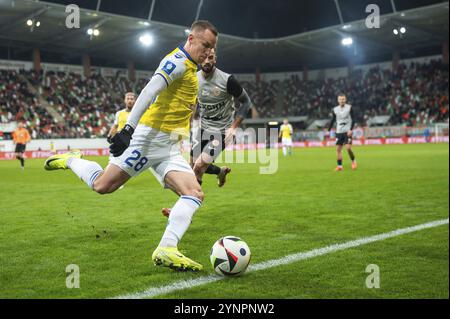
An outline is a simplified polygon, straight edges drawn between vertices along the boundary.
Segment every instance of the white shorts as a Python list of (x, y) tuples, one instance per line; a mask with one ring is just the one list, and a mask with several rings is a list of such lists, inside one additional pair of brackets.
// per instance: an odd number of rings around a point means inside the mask
[(138, 125), (129, 146), (122, 155), (118, 157), (110, 156), (109, 163), (116, 165), (132, 177), (136, 176), (147, 169), (151, 171), (162, 185), (165, 186), (164, 179), (167, 173), (171, 171), (180, 171), (190, 173), (195, 175), (191, 167), (181, 154), (179, 140), (170, 139), (170, 134), (159, 131), (145, 125)]
[(292, 138), (282, 138), (282, 146), (289, 146), (291, 147), (293, 145), (292, 140)]

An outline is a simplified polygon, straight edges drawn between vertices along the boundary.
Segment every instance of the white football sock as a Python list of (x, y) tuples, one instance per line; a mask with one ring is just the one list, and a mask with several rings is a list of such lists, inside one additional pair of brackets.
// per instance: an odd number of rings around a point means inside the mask
[(202, 202), (198, 198), (191, 196), (181, 196), (172, 209), (169, 218), (167, 226), (160, 243), (159, 244), (160, 247), (177, 247), (178, 242), (179, 242), (187, 230), (192, 220), (192, 218), (197, 209), (201, 206)]
[(79, 177), (92, 189), (95, 180), (103, 170), (99, 164), (95, 162), (77, 158), (69, 158), (67, 161), (67, 166)]
[(287, 152), (286, 147), (283, 147), (283, 155), (286, 156), (287, 154)]

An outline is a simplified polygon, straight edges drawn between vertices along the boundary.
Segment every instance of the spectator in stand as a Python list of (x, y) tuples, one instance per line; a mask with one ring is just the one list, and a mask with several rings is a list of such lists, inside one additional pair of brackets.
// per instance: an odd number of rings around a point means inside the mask
[[(259, 117), (264, 118), (306, 116), (312, 119), (328, 119), (338, 92), (345, 91), (352, 97), (352, 102), (359, 107), (355, 113), (355, 122), (364, 126), (370, 118), (379, 115), (391, 116), (388, 124), (409, 126), (420, 125), (430, 125), (441, 122), (448, 122), (449, 112), (449, 100), (448, 96), (449, 68), (440, 61), (431, 61), (427, 63), (400, 64), (396, 70), (386, 70), (376, 67), (365, 72), (357, 69), (346, 77), (333, 79), (302, 81), (297, 74), (283, 81), (241, 81), (253, 101)], [(121, 98), (125, 92), (132, 91), (139, 93), (145, 85), (145, 80), (130, 81), (120, 73), (113, 76), (103, 76), (96, 74), (86, 78), (78, 74), (62, 72), (8, 71), (0, 70), (0, 122), (9, 122), (23, 119), (33, 138), (54, 138), (105, 137), (114, 120), (114, 113), (121, 108)], [(64, 123), (58, 123), (40, 103), (37, 94), (31, 92), (28, 83), (63, 117)], [(276, 112), (278, 104), (281, 103), (281, 112)]]

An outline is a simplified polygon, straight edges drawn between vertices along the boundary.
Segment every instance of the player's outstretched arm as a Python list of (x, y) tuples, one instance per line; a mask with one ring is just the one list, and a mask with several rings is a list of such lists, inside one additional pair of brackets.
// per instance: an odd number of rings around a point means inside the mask
[(245, 89), (242, 89), (242, 94), (237, 98), (240, 103), (240, 106), (237, 112), (237, 116), (235, 120), (235, 123), (233, 123), (235, 128), (240, 126), (249, 110), (251, 109), (252, 105), (251, 99)]
[(236, 118), (232, 125), (232, 128), (237, 128), (242, 122), (249, 110), (251, 109), (252, 105), (251, 99), (246, 91), (232, 74), (228, 79), (227, 84), (227, 92), (240, 102), (240, 108), (238, 109)]
[(127, 123), (121, 131), (112, 138), (112, 143), (110, 146), (110, 152), (116, 157), (120, 156), (128, 147), (135, 129), (140, 119), (151, 103), (167, 86), (166, 82), (162, 76), (155, 74), (150, 81), (142, 91), (138, 97), (128, 118)]
[(227, 131), (225, 139), (225, 145), (230, 145), (234, 140), (236, 133), (236, 129), (240, 126), (251, 107), (252, 103), (250, 98), (248, 94), (233, 75), (228, 78), (227, 85), (227, 92), (230, 94), (240, 102), (240, 106), (237, 112), (236, 117), (231, 126)]

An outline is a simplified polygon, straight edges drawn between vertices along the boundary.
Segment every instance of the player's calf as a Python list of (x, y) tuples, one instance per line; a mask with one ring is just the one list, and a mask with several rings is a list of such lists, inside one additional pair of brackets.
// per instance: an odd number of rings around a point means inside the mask
[(195, 187), (186, 191), (187, 192), (181, 192), (181, 195), (184, 196), (188, 196), (193, 197), (198, 199), (202, 202), (203, 202), (205, 197), (204, 193), (199, 184), (199, 188)]
[(106, 183), (102, 181), (101, 176), (103, 174), (99, 174), (101, 175), (94, 181), (92, 189), (99, 194), (103, 195), (106, 194), (112, 193), (120, 187), (122, 185), (115, 185), (108, 182), (106, 182)]
[(206, 172), (213, 161), (213, 157), (203, 152), (195, 162), (193, 168), (193, 170), (200, 184), (201, 184), (202, 178), (205, 173)]
[(107, 167), (107, 169), (101, 172), (96, 176), (92, 177), (95, 179), (92, 182), (92, 189), (96, 192), (100, 194), (107, 194), (112, 193), (118, 189), (127, 182), (131, 177), (117, 166), (112, 164)]

